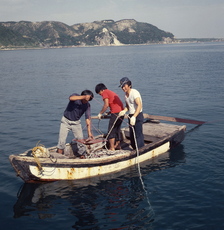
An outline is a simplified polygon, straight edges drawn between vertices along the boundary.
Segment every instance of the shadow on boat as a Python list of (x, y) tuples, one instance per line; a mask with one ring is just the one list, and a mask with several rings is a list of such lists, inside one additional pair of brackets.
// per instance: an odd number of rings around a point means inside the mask
[[(149, 201), (149, 193), (145, 190), (139, 175), (138, 166), (134, 166), (127, 169), (110, 175), (106, 175), (96, 178), (91, 178), (83, 180), (73, 181), (60, 181), (49, 183), (42, 183), (30, 184), (24, 183), (18, 193), (18, 199), (14, 206), (14, 218), (19, 218), (25, 216), (34, 216), (40, 219), (52, 218), (58, 215), (62, 216), (60, 204), (63, 204), (63, 211), (64, 215), (71, 215), (74, 222), (76, 222), (71, 224), (73, 228), (84, 226), (84, 224), (93, 225), (93, 229), (97, 229), (104, 224), (107, 229), (117, 229), (114, 227), (115, 223), (111, 220), (115, 218), (128, 220), (127, 226), (132, 228), (139, 219), (144, 219), (144, 225), (147, 225), (149, 230), (154, 218), (154, 213)], [(140, 168), (142, 179), (152, 172), (176, 166), (185, 162), (185, 155), (183, 145), (179, 145), (174, 149), (155, 158), (141, 164)], [(98, 216), (104, 216), (103, 219)]]

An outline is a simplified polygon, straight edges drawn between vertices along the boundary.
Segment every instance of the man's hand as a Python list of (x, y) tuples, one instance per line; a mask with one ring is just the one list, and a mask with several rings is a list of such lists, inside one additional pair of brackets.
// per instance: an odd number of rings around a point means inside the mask
[(130, 123), (133, 127), (135, 125), (136, 121), (136, 117), (132, 116), (130, 119)]
[(91, 99), (91, 95), (83, 95), (86, 97), (84, 98), (87, 102), (88, 101)]
[(98, 116), (98, 119), (101, 119), (102, 115), (100, 112), (97, 116)]
[(123, 110), (119, 112), (119, 117), (122, 116), (124, 116), (126, 112), (127, 111)]

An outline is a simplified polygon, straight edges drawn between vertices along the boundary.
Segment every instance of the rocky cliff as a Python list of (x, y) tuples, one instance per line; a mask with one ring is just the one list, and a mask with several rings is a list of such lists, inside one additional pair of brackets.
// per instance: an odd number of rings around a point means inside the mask
[(137, 22), (136, 20), (130, 19), (124, 19), (126, 20), (115, 21), (111, 20), (95, 21), (91, 23), (81, 23), (70, 26), (60, 22), (51, 21), (35, 22), (22, 21), (18, 22), (0, 22), (0, 47), (16, 47), (18, 46), (23, 47), (31, 46), (40, 47), (50, 47), (73, 46), (83, 46), (96, 45), (103, 46), (131, 44), (167, 43), (174, 41), (174, 35), (171, 33), (163, 31), (148, 23)]

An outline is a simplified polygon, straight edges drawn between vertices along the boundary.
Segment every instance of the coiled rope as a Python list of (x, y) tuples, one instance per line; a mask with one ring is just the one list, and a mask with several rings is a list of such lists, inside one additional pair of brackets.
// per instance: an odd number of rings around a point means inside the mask
[(42, 167), (38, 156), (39, 154), (43, 154), (45, 153), (45, 149), (46, 149), (44, 145), (40, 144), (41, 145), (38, 145), (40, 141), (36, 144), (36, 145), (32, 150), (32, 154), (37, 164), (39, 171), (42, 171)]
[(48, 150), (44, 145), (40, 144), (39, 145), (40, 141), (38, 141), (38, 142), (34, 148), (32, 150), (32, 154), (37, 164), (39, 171), (42, 172), (43, 170), (42, 166), (40, 162), (40, 159), (38, 158), (48, 158), (54, 163), (58, 162), (57, 161), (57, 158), (54, 162), (53, 160), (51, 155), (50, 155)]

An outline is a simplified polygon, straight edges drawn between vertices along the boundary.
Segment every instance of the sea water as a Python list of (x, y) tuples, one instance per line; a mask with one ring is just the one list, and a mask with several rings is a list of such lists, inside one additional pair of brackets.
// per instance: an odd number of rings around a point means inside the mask
[[(224, 165), (223, 139), (224, 135), (224, 43), (197, 43), (193, 44), (179, 44), (109, 47), (90, 47), (53, 49), (0, 51), (0, 161), (0, 218), (1, 229), (103, 229), (173, 229), (224, 229)], [(69, 95), (75, 92), (80, 94), (82, 90), (88, 89), (92, 90), (95, 96), (91, 103), (92, 116), (97, 115), (103, 105), (101, 97), (95, 94), (95, 86), (99, 83), (104, 83), (108, 89), (112, 90), (118, 94), (124, 103), (124, 94), (118, 86), (121, 77), (129, 77), (134, 88), (142, 94), (144, 112), (149, 114), (176, 117), (206, 121), (207, 123), (199, 127), (187, 123), (187, 134), (181, 145), (157, 158), (142, 165), (140, 171), (136, 167), (93, 180), (71, 181), (65, 181), (42, 184), (25, 184), (20, 178), (16, 177), (16, 173), (10, 164), (8, 158), (10, 154), (17, 154), (35, 146), (39, 142), (48, 148), (57, 144), (60, 119), (67, 104)], [(107, 130), (108, 121), (102, 121), (94, 120), (92, 127), (94, 135)], [(84, 119), (82, 122), (85, 136), (87, 135)], [(74, 137), (70, 134), (67, 138), (68, 142)]]

